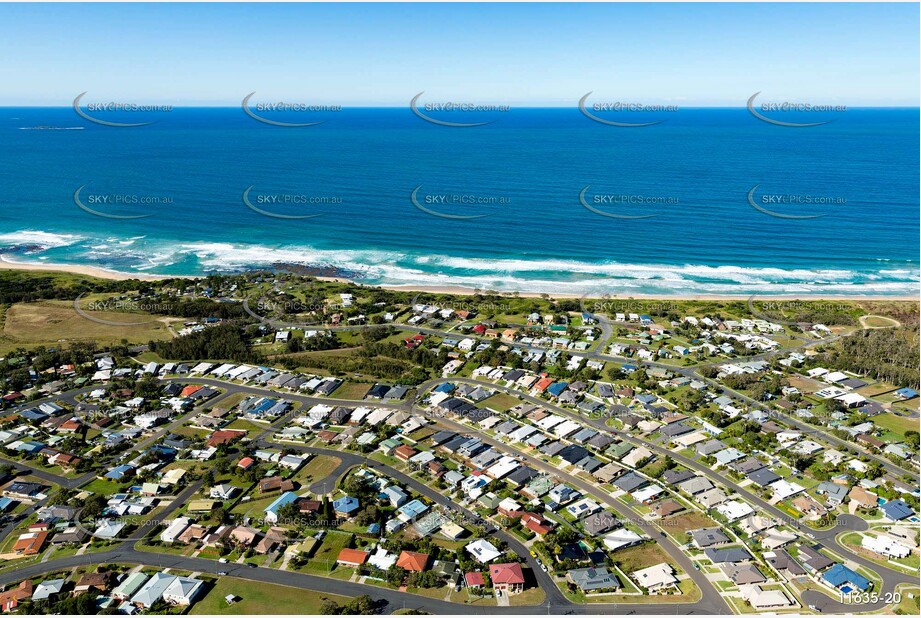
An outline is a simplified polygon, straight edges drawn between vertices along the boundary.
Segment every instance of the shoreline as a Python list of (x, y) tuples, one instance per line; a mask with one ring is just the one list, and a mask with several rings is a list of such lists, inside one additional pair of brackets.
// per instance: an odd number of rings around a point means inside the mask
[[(0, 253), (0, 270), (12, 270), (42, 272), (59, 272), (120, 281), (134, 279), (146, 281), (156, 281), (174, 278), (201, 279), (202, 275), (162, 275), (121, 272), (88, 265), (28, 263), (11, 261)], [(373, 287), (395, 291), (471, 296), (478, 292), (482, 294), (484, 290), (460, 286), (440, 286), (385, 284), (380, 285), (368, 284), (341, 277), (313, 276), (318, 280), (328, 282), (346, 283), (350, 282), (363, 287)], [(701, 294), (661, 295), (637, 293), (626, 294), (586, 295), (580, 298), (615, 300), (646, 299), (684, 301), (748, 300), (753, 294)], [(867, 295), (842, 296), (815, 294), (771, 294), (754, 296), (759, 300), (788, 300), (885, 301), (903, 301), (921, 302), (921, 297), (901, 295), (895, 296)], [(567, 294), (524, 292), (496, 291), (497, 295), (501, 297), (571, 299), (579, 297)]]
[[(568, 294), (524, 292), (509, 292), (495, 291), (501, 297), (568, 299), (579, 298), (598, 300), (622, 300), (639, 299), (669, 301), (718, 301), (747, 300), (753, 296), (759, 301), (772, 300), (791, 300), (864, 301), (908, 301), (921, 302), (921, 297), (900, 295), (896, 296), (866, 295), (843, 296), (814, 294), (770, 294), (766, 295), (738, 294), (696, 294), (662, 295), (638, 293), (618, 294), (613, 293), (605, 295), (590, 294), (579, 297)], [(389, 290), (438, 294), (471, 295), (477, 292), (484, 293), (484, 291), (460, 286), (432, 286), (394, 285), (386, 284), (368, 287), (377, 287)]]
[[(0, 253), (0, 270), (12, 270), (46, 272), (57, 272), (88, 276), (103, 279), (120, 281), (134, 279), (150, 281), (170, 279), (176, 277), (172, 276), (145, 274), (133, 274), (110, 270), (98, 267), (85, 265), (30, 263), (13, 262)], [(200, 278), (198, 277), (182, 277), (186, 278)]]

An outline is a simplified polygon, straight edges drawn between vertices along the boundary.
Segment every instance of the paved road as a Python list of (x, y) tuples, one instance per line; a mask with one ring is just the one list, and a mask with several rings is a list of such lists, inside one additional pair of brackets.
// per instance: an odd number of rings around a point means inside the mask
[[(240, 567), (207, 560), (142, 552), (123, 543), (109, 552), (54, 560), (0, 576), (0, 584), (18, 581), (33, 570), (37, 573), (80, 565), (112, 561), (142, 564), (158, 564), (195, 571), (214, 573), (220, 570), (249, 579), (294, 585), (299, 587), (349, 596), (368, 593), (387, 602), (390, 611), (404, 607), (422, 609), (439, 613), (470, 613), (465, 605), (448, 603), (399, 592), (273, 569)], [(661, 543), (695, 581), (703, 594), (702, 600), (694, 605), (643, 605), (636, 608), (638, 612), (656, 614), (691, 613), (731, 613), (722, 598), (701, 573), (695, 570), (686, 555), (665, 538)], [(168, 378), (163, 381), (206, 384), (226, 389), (225, 397), (237, 391), (257, 395), (279, 396), (308, 405), (319, 404), (353, 406), (363, 403), (354, 400), (314, 397), (281, 392), (268, 388), (233, 384), (209, 378)], [(882, 592), (891, 591), (895, 585), (904, 581), (914, 581), (911, 577), (870, 562), (835, 544), (833, 551), (879, 573), (884, 581)], [(552, 583), (540, 582), (550, 597), (546, 609), (555, 613), (598, 613), (604, 606), (580, 606), (569, 603)], [(697, 374), (697, 367), (675, 367), (664, 363), (647, 362), (643, 365), (660, 366), (680, 374), (704, 380), (730, 396), (760, 408), (769, 409), (764, 405)], [(92, 474), (72, 479), (58, 476), (26, 464), (10, 461), (13, 465), (27, 469), (38, 477), (68, 487), (76, 487), (92, 479)], [(452, 505), (446, 497), (398, 471), (389, 469), (394, 475), (411, 488), (441, 504)], [(666, 454), (708, 475), (713, 475), (712, 471), (656, 444), (639, 440), (631, 435), (621, 435), (628, 441), (638, 442), (660, 454)], [(808, 592), (803, 597), (805, 602), (814, 604), (824, 611), (849, 613), (854, 607), (835, 602), (815, 592), (816, 599)], [(843, 528), (860, 524), (856, 521), (849, 521), (843, 516), (834, 530), (813, 533), (818, 544), (834, 543), (834, 536)], [(511, 389), (505, 389), (509, 393), (547, 408), (551, 408), (584, 422), (590, 419)], [(414, 411), (414, 401), (398, 402), (362, 402), (367, 405)], [(76, 395), (92, 390), (86, 387), (38, 401), (62, 400), (74, 404)], [(582, 354), (602, 360), (637, 363), (637, 361), (596, 352)], [(533, 613), (536, 608), (490, 608), (490, 613)], [(591, 494), (598, 489), (574, 477), (568, 477), (567, 482)], [(257, 437), (259, 441), (289, 420), (290, 414), (279, 419)], [(531, 457), (525, 457), (534, 466), (560, 476), (559, 470)], [(416, 392), (421, 393), (439, 383), (464, 381), (464, 379), (452, 378), (427, 382)], [(400, 325), (400, 328), (444, 336), (445, 331)], [(606, 503), (623, 515), (626, 506), (606, 498)], [(724, 484), (748, 496), (748, 492), (721, 477)], [(342, 458), (345, 453), (327, 449), (313, 449)], [(837, 442), (850, 449), (855, 446), (828, 435), (829, 442)], [(891, 471), (905, 472), (883, 459), (882, 464)], [(860, 606), (861, 611), (877, 610), (881, 605)], [(457, 430), (469, 432), (470, 428), (455, 423)], [(537, 567), (534, 574), (540, 579), (546, 575)], [(796, 419), (785, 418), (793, 426), (801, 425)], [(656, 529), (651, 526), (647, 533), (655, 539)], [(361, 327), (342, 327), (329, 330), (354, 330)], [(529, 560), (529, 553), (521, 546), (522, 556)], [(508, 448), (503, 443), (489, 440), (500, 448)], [(513, 536), (509, 546), (521, 545)], [(337, 473), (349, 466), (345, 459)], [(604, 426), (598, 428), (616, 434), (613, 430)], [(805, 429), (816, 431), (812, 425), (806, 425)], [(466, 380), (473, 384), (484, 384), (474, 380)], [(355, 456), (362, 464), (366, 458)], [(629, 512), (628, 516), (635, 520), (635, 513)], [(504, 389), (492, 383), (491, 388)], [(769, 410), (773, 415), (782, 416), (773, 410)], [(781, 517), (788, 517), (775, 509)]]
[[(613, 332), (613, 327), (609, 319), (598, 314), (593, 314), (598, 321), (602, 331), (601, 344), (595, 350), (579, 352), (580, 356), (599, 360), (625, 363), (647, 367), (660, 367), (688, 377), (706, 382), (717, 392), (755, 408), (769, 412), (770, 414), (799, 429), (817, 436), (838, 448), (855, 449), (881, 465), (887, 471), (900, 475), (905, 473), (916, 474), (917, 470), (913, 466), (913, 462), (909, 462), (905, 465), (895, 463), (854, 443), (838, 438), (819, 427), (806, 423), (779, 410), (765, 405), (712, 379), (705, 378), (699, 374), (699, 369), (705, 366), (759, 359), (766, 359), (776, 355), (785, 354), (800, 349), (828, 344), (849, 335), (843, 334), (805, 342), (799, 345), (750, 356), (734, 358), (711, 363), (704, 363), (683, 367), (655, 361), (646, 361), (607, 354), (603, 351)], [(439, 329), (401, 324), (390, 324), (370, 327), (384, 327), (391, 326), (398, 329), (443, 337), (455, 337), (459, 334)], [(370, 326), (343, 326), (333, 327), (310, 325), (311, 330), (342, 331), (359, 331)], [(504, 345), (524, 349), (546, 349), (541, 347), (512, 342), (503, 341)], [(474, 333), (466, 333), (462, 336), (489, 343), (494, 340)]]
[[(211, 560), (144, 551), (137, 548), (135, 540), (150, 534), (160, 521), (169, 519), (171, 514), (190, 499), (201, 487), (203, 481), (197, 481), (184, 489), (156, 519), (146, 523), (132, 534), (132, 538), (121, 542), (108, 551), (56, 559), (0, 574), (0, 585), (6, 585), (53, 571), (73, 569), (77, 567), (106, 563), (140, 564), (214, 574), (225, 572), (230, 576), (251, 580), (292, 586), (304, 589), (350, 597), (366, 594), (386, 603), (386, 612), (409, 608), (440, 614), (470, 614), (468, 605), (427, 598), (407, 593), (290, 571), (221, 563)], [(364, 465), (379, 470), (448, 510), (462, 512), (469, 521), (479, 520), (478, 516), (454, 503), (450, 499), (421, 482), (395, 469), (357, 454), (328, 449), (284, 444), (286, 448), (315, 454), (334, 455), (350, 466)], [(527, 561), (545, 594), (547, 601), (538, 609), (558, 614), (598, 613), (613, 609), (614, 605), (577, 606), (568, 601), (549, 576), (540, 569), (523, 544), (510, 534), (500, 530), (494, 530), (489, 534), (499, 538)], [(660, 615), (677, 613), (679, 607), (682, 613), (694, 613), (690, 605), (660, 604), (642, 606), (642, 612)], [(534, 614), (538, 608), (531, 607), (489, 608), (490, 614)], [(712, 613), (700, 604), (696, 608), (697, 613)]]
[[(344, 465), (355, 466), (365, 466), (383, 473), (387, 477), (400, 483), (444, 508), (446, 514), (459, 513), (469, 522), (476, 522), (482, 519), (476, 514), (454, 502), (443, 494), (429, 486), (410, 476), (387, 465), (350, 452), (284, 443), (283, 447), (290, 450), (318, 455), (330, 455), (342, 459)], [(512, 535), (500, 530), (490, 530), (487, 536), (494, 536), (502, 540), (517, 554), (524, 559), (532, 570), (540, 586), (544, 590), (549, 602), (554, 605), (562, 605), (568, 602), (551, 577), (541, 569), (526, 547)], [(485, 521), (487, 529), (492, 527)]]
[[(67, 571), (83, 566), (112, 563), (135, 565), (145, 565), (204, 573), (215, 575), (219, 572), (226, 572), (229, 576), (257, 582), (285, 585), (307, 590), (350, 597), (368, 595), (385, 603), (384, 614), (405, 608), (436, 614), (455, 615), (470, 615), (476, 613), (492, 615), (530, 615), (547, 612), (558, 615), (600, 614), (605, 606), (565, 604), (515, 607), (498, 607), (472, 606), (432, 599), (375, 586), (371, 586), (291, 571), (284, 571), (262, 567), (252, 568), (235, 564), (223, 564), (212, 560), (138, 551), (129, 547), (120, 547), (111, 551), (64, 558), (34, 565), (8, 572), (0, 573), (0, 585), (7, 585), (54, 571)], [(672, 604), (637, 605), (631, 612), (617, 611), (616, 613), (637, 613), (659, 615), (694, 614), (706, 613), (697, 608)]]
[[(729, 614), (733, 613), (714, 586), (701, 571), (696, 570), (690, 558), (678, 547), (654, 524), (643, 520), (623, 503), (598, 490), (597, 486), (583, 480), (537, 458), (523, 453), (500, 441), (483, 434), (477, 436), (484, 442), (502, 451), (512, 454), (537, 469), (560, 478), (567, 484), (579, 490), (585, 494), (589, 494), (620, 514), (622, 518), (630, 521), (664, 549), (675, 562), (688, 574), (701, 592), (702, 598), (693, 606), (704, 613), (715, 614)], [(437, 423), (460, 433), (474, 433), (468, 426), (439, 417)]]
[[(641, 439), (633, 435), (615, 430), (607, 426), (603, 419), (590, 419), (549, 402), (501, 385), (489, 383), (488, 387), (520, 397), (524, 400), (576, 420), (625, 441), (642, 446), (663, 457), (667, 456), (708, 477), (714, 477), (725, 486), (781, 521), (789, 522), (790, 516), (753, 493), (742, 487), (729, 477), (714, 471), (696, 460), (683, 456), (677, 451), (665, 448), (656, 443)], [(892, 592), (898, 584), (916, 582), (917, 578), (880, 565), (853, 552), (838, 543), (835, 537), (841, 532), (867, 529), (866, 521), (851, 515), (841, 515), (835, 528), (825, 531), (813, 531), (797, 522), (792, 523), (802, 534), (811, 533), (816, 539), (810, 541), (879, 574), (883, 581), (881, 593)], [(417, 391), (419, 399), (432, 388), (446, 382), (482, 385), (487, 383), (467, 378), (445, 378), (429, 381), (420, 386)], [(829, 605), (825, 596), (821, 595), (824, 599), (823, 603), (830, 611), (851, 612), (853, 607), (845, 604)], [(885, 607), (883, 603), (861, 606), (861, 611), (868, 611)], [(469, 433), (470, 428), (459, 424)]]
[(0, 457), (0, 463), (9, 464), (15, 468), (27, 470), (29, 474), (47, 482), (56, 484), (68, 489), (74, 489), (94, 478), (95, 474), (90, 472), (74, 478), (61, 476), (32, 465), (27, 462), (21, 462)]

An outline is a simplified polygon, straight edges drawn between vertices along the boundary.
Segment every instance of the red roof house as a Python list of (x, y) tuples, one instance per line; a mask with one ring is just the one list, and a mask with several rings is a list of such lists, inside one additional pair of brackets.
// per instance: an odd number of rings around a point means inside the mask
[(468, 587), (481, 587), (485, 585), (485, 580), (481, 572), (470, 572), (465, 574), (465, 582)]
[(247, 470), (252, 467), (255, 463), (254, 459), (250, 457), (244, 457), (238, 462), (237, 466), (243, 469), (243, 470)]
[(490, 565), (490, 576), (495, 590), (503, 590), (510, 594), (518, 593), (523, 591), (525, 581), (521, 565), (520, 563), (505, 563)]
[(243, 430), (219, 430), (212, 433), (207, 442), (208, 447), (216, 447), (222, 445), (229, 444), (245, 436), (247, 432)]
[(429, 555), (416, 552), (402, 551), (396, 563), (397, 566), (410, 571), (419, 572), (424, 571), (429, 559)]

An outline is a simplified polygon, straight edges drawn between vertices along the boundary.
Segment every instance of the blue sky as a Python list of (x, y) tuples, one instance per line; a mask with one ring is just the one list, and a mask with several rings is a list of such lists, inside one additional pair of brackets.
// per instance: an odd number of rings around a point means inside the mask
[(919, 105), (919, 4), (401, 4), (102, 4), (0, 4), (0, 105), (69, 105), (76, 95), (88, 90), (87, 100), (188, 105), (238, 105), (244, 95), (255, 90), (261, 100), (353, 105), (404, 105), (420, 90), (428, 100), (507, 103), (511, 105), (572, 106), (589, 90), (599, 99), (698, 106), (715, 105), (741, 106), (756, 90), (772, 101), (834, 102), (850, 105)]

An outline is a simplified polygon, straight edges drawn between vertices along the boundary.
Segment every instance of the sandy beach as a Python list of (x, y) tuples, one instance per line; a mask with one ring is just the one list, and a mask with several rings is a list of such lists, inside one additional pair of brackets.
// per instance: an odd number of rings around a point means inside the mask
[(82, 275), (111, 280), (127, 280), (131, 279), (146, 280), (162, 280), (172, 278), (168, 276), (144, 274), (131, 274), (108, 270), (96, 267), (83, 265), (24, 263), (12, 262), (0, 253), (0, 269), (46, 272), (61, 272)]
[[(200, 278), (200, 275), (176, 275), (172, 276), (119, 272), (86, 265), (22, 263), (10, 261), (0, 253), (0, 269), (48, 272), (63, 272), (113, 280), (162, 280), (172, 278)], [(804, 294), (806, 295), (775, 295), (757, 296), (758, 300), (796, 300), (883, 301), (920, 301), (919, 296), (841, 296)], [(694, 295), (651, 295), (632, 293), (627, 294), (587, 295), (582, 298), (629, 299), (690, 300), (745, 300), (752, 296), (747, 294), (727, 295), (714, 294)], [(376, 287), (396, 291), (469, 296), (479, 293), (486, 294), (486, 290), (455, 286), (376, 285), (354, 281), (354, 283), (368, 287)], [(565, 294), (550, 294), (526, 292), (495, 291), (500, 296), (507, 297), (564, 299), (569, 298), (579, 298)], [(351, 280), (340, 277), (331, 277), (315, 276), (314, 279), (330, 282), (347, 283)]]
[[(683, 301), (732, 300), (747, 300), (752, 294), (655, 295), (632, 293), (625, 294), (612, 293), (607, 295), (589, 294), (581, 297), (591, 299), (610, 299), (614, 300), (647, 299)], [(878, 296), (866, 295), (845, 296), (823, 295), (794, 294), (790, 295), (756, 295), (756, 300), (827, 300), (850, 301), (921, 301), (920, 297), (904, 296)], [(456, 286), (415, 286), (382, 285), (372, 286), (396, 291), (419, 292), (438, 294), (471, 295), (478, 293), (486, 295), (486, 291)], [(521, 292), (507, 292), (495, 291), (501, 296), (508, 297), (565, 299), (570, 298), (579, 298), (568, 294), (564, 294)]]

